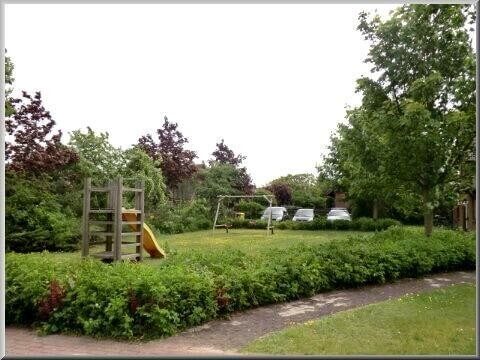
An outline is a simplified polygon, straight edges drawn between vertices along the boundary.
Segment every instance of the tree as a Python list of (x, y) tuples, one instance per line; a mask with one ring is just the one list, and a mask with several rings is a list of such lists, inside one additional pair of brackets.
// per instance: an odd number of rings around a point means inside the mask
[(222, 164), (230, 164), (236, 167), (239, 166), (246, 157), (239, 154), (237, 157), (232, 150), (224, 143), (224, 139), (222, 139), (221, 142), (216, 144), (216, 150), (211, 154), (215, 157), (210, 161), (210, 163), (214, 162)]
[[(12, 91), (11, 87), (6, 87), (9, 86), (7, 85), (12, 86), (14, 81), (13, 73), (14, 67), (13, 63), (10, 58), (11, 57), (5, 56), (5, 116), (8, 117), (14, 114), (14, 108), (11, 99), (10, 95)], [(5, 52), (6, 54), (6, 49)]]
[(121, 171), (124, 178), (131, 179), (133, 178), (145, 181), (145, 208), (146, 212), (151, 212), (158, 208), (159, 206), (164, 204), (166, 200), (165, 194), (166, 188), (162, 174), (158, 164), (153, 160), (143, 151), (136, 146), (125, 151), (123, 155), (125, 161), (125, 165)]
[(467, 26), (472, 23), (471, 7), (460, 5), (404, 5), (395, 10), (385, 22), (377, 16), (369, 19), (367, 14), (361, 13), (359, 17), (360, 23), (358, 28), (371, 43), (367, 62), (371, 63), (373, 78), (363, 78), (359, 80), (359, 88), (364, 98), (362, 106), (369, 120), (361, 128), (376, 133), (384, 151), (378, 155), (378, 162), (385, 168), (385, 174), (402, 186), (412, 191), (421, 199), (424, 215), (425, 235), (430, 236), (433, 225), (433, 210), (438, 204), (443, 191), (450, 182), (458, 180), (459, 167), (465, 160), (464, 153), (472, 146), (475, 132), (475, 61)]
[(252, 180), (245, 167), (241, 167), (243, 168), (237, 168), (236, 171), (236, 177), (234, 182), (233, 187), (245, 195), (251, 195), (253, 194), (255, 190), (255, 186), (252, 182)]
[[(80, 192), (73, 192), (71, 187), (67, 192), (55, 191), (55, 178), (47, 174), (40, 174), (33, 177), (10, 171), (6, 173), (5, 190), (5, 242), (6, 250), (19, 252), (73, 250), (77, 248), (81, 237), (78, 213), (75, 212), (75, 203), (71, 203), (71, 194), (75, 196)], [(78, 203), (81, 204), (81, 197), (77, 197)]]
[(254, 193), (255, 187), (252, 182), (252, 180), (245, 167), (238, 166), (247, 158), (241, 154), (237, 155), (225, 144), (223, 138), (221, 142), (216, 144), (216, 148), (212, 154), (214, 158), (209, 161), (210, 167), (217, 165), (230, 165), (234, 167), (237, 171), (237, 176), (232, 185), (234, 189), (239, 191), (245, 195), (250, 195)]
[(341, 123), (337, 126), (337, 134), (332, 140), (329, 150), (330, 152), (324, 161), (334, 172), (347, 191), (348, 198), (357, 213), (362, 213), (357, 205), (369, 204), (372, 209), (371, 217), (378, 219), (380, 204), (393, 203), (394, 193), (390, 190), (394, 188), (394, 180), (385, 173), (380, 154), (386, 151), (378, 133), (369, 126), (371, 122), (369, 114), (364, 103), (362, 107), (347, 112), (347, 124)]
[[(290, 174), (271, 181), (269, 185), (278, 184), (285, 184), (291, 189), (291, 198), (286, 200), (297, 206), (304, 207), (322, 208), (325, 204), (325, 197), (322, 192), (322, 190), (313, 174), (308, 174)], [(276, 198), (279, 202), (280, 199)]]
[(190, 178), (196, 171), (196, 167), (193, 161), (197, 156), (194, 151), (184, 149), (184, 145), (189, 142), (178, 129), (178, 124), (169, 122), (165, 115), (162, 128), (157, 130), (158, 138), (158, 143), (154, 141), (150, 134), (141, 137), (138, 141), (138, 146), (154, 160), (161, 160), (160, 166), (168, 187), (172, 191), (184, 180)]
[[(254, 188), (250, 187), (249, 182), (249, 177), (244, 168), (239, 169), (230, 164), (225, 164), (213, 163), (208, 167), (201, 170), (198, 175), (198, 183), (196, 191), (197, 198), (206, 198), (213, 210), (216, 205), (218, 195), (249, 195), (253, 194)], [(234, 200), (230, 201), (233, 205)]]
[(292, 198), (292, 190), (288, 184), (283, 182), (274, 182), (267, 186), (266, 185), (266, 189), (272, 192), (278, 204), (283, 205), (287, 205), (291, 204)]
[(108, 132), (96, 134), (90, 127), (86, 127), (88, 132), (84, 133), (80, 130), (76, 130), (71, 133), (70, 144), (78, 153), (80, 157), (79, 167), (83, 177), (91, 177), (95, 181), (101, 183), (105, 183), (121, 175), (125, 161), (122, 150), (113, 146), (110, 142)]
[(44, 172), (52, 172), (69, 165), (74, 164), (78, 161), (78, 155), (71, 149), (61, 143), (62, 132), (60, 130), (53, 134), (53, 129), (55, 123), (50, 114), (43, 106), (40, 92), (36, 92), (34, 98), (24, 91), (22, 95), (22, 99), (16, 99), (12, 100), (15, 107), (15, 111), (5, 122), (7, 134), (13, 138), (13, 142), (6, 142), (6, 148), (5, 153), (7, 166), (7, 170), (18, 172), (24, 172), (37, 175)]
[(199, 183), (196, 190), (196, 195), (200, 198), (206, 198), (212, 209), (216, 206), (217, 198), (220, 195), (242, 195), (241, 191), (234, 187), (238, 173), (237, 169), (233, 165), (217, 164), (213, 164), (205, 169), (203, 169), (199, 172), (198, 177)]
[(89, 126), (85, 134), (80, 130), (76, 130), (71, 133), (70, 143), (80, 155), (79, 169), (82, 177), (90, 177), (99, 183), (106, 183), (121, 175), (126, 181), (137, 180), (144, 180), (145, 184), (145, 207), (146, 211), (151, 211), (165, 202), (165, 185), (159, 162), (152, 159), (141, 149), (138, 146), (130, 148), (124, 151), (120, 148), (115, 147), (110, 143), (108, 132), (96, 133)]

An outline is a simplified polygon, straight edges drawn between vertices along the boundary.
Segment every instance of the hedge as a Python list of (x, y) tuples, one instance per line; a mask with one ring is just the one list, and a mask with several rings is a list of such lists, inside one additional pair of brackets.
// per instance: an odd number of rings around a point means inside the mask
[[(398, 226), (402, 224), (397, 220), (387, 218), (377, 219), (362, 217), (350, 221), (344, 220), (328, 221), (325, 219), (318, 219), (308, 222), (297, 222), (289, 220), (279, 222), (273, 221), (274, 228), (285, 230), (345, 230), (368, 231), (378, 231), (385, 230), (392, 226)], [(265, 229), (267, 225), (267, 221), (257, 220), (245, 220), (235, 219), (230, 221), (233, 228)]]
[(301, 298), (328, 290), (388, 282), (405, 277), (416, 277), (435, 272), (475, 269), (475, 235), (449, 230), (438, 230), (429, 238), (424, 237), (420, 230), (395, 227), (369, 237), (358, 235), (342, 240), (311, 246), (299, 244), (286, 249), (269, 250), (259, 255), (251, 255), (231, 248), (217, 253), (196, 251), (174, 255), (165, 261), (156, 262), (104, 264), (97, 260), (72, 258), (55, 254), (6, 254), (6, 324), (33, 324), (48, 333), (69, 332), (118, 338), (151, 338), (166, 336), (234, 311), (271, 303)]

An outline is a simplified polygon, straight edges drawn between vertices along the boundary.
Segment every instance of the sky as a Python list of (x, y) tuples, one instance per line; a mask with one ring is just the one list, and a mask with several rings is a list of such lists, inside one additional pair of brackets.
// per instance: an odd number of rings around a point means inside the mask
[(5, 9), (5, 40), (7, 52), (14, 64), (14, 93), (41, 91), (44, 104), (64, 134), (62, 141), (68, 142), (69, 132), (89, 126), (96, 131), (109, 131), (111, 144), (125, 149), (136, 143), (139, 137), (148, 133), (153, 134), (162, 125), (164, 116), (179, 125), (179, 130), (189, 139), (188, 148), (197, 152), (196, 162), (207, 161), (221, 138), (235, 152), (247, 157), (244, 164), (257, 187), (286, 174), (313, 173), (327, 151), (331, 133), (345, 116), (345, 109), (359, 104), (361, 98), (355, 92), (355, 82), (360, 76), (369, 74), (370, 65), (364, 63), (369, 45), (356, 29), (359, 11), (375, 11), (384, 16), (396, 5), (310, 4), (244, 5), (226, 4), (220, 5), (116, 4), (100, 5), (6, 4)]

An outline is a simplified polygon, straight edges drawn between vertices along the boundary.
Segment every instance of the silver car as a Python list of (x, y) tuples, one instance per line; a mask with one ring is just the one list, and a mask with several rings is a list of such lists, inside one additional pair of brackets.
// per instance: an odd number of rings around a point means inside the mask
[(347, 209), (339, 208), (332, 208), (327, 215), (327, 221), (344, 220), (351, 221), (351, 216), (348, 211)]
[(285, 207), (269, 207), (267, 208), (266, 208), (262, 216), (261, 215), (261, 220), (265, 220), (267, 221), (269, 217), (271, 211), (271, 216), (272, 220), (276, 221), (280, 221), (284, 220), (285, 217), (286, 219), (287, 211)]
[(313, 221), (314, 217), (314, 210), (312, 209), (298, 209), (295, 214), (292, 220), (295, 221)]

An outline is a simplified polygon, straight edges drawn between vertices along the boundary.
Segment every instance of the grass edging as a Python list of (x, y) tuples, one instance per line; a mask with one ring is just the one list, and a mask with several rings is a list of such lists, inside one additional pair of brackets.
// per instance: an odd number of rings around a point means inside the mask
[(297, 355), (465, 355), (475, 355), (475, 284), (460, 284), (418, 294), (408, 294), (397, 299), (388, 300), (340, 312), (274, 332), (253, 341), (242, 348), (242, 352), (248, 354)]

